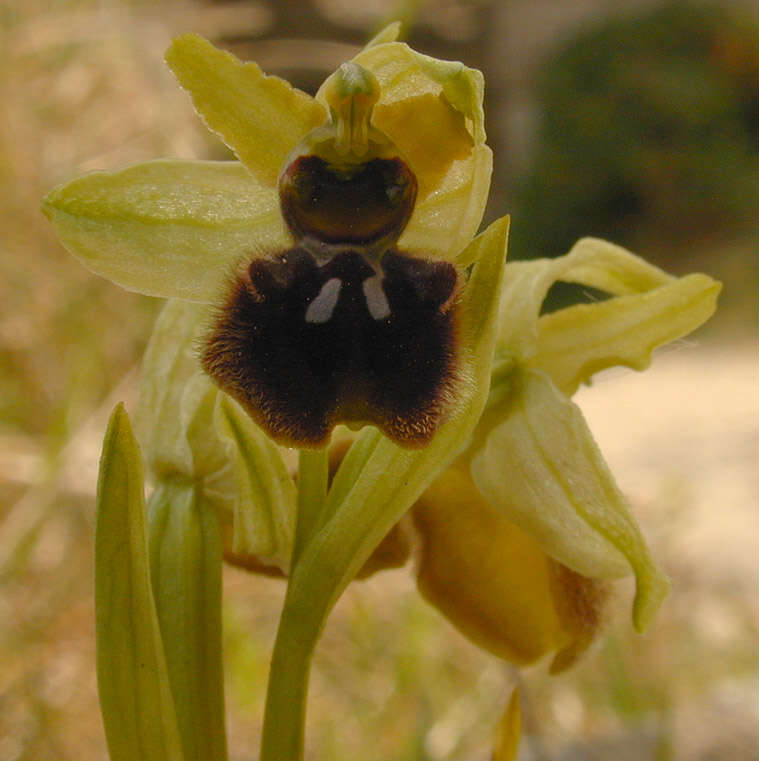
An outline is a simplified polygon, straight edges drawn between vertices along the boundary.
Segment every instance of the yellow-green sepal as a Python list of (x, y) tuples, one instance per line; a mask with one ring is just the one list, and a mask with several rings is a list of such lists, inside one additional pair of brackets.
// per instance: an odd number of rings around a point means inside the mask
[(501, 322), (496, 351), (497, 355), (527, 359), (537, 351), (538, 335), (538, 320), (543, 303), (550, 287), (557, 281), (573, 282), (593, 287), (614, 295), (644, 292), (671, 282), (675, 279), (667, 273), (620, 247), (599, 239), (585, 238), (577, 242), (568, 254), (554, 259), (541, 259), (511, 262), (507, 267), (503, 297), (501, 303)]
[(222, 590), (221, 575), (222, 551), (216, 510), (200, 494), (193, 483), (180, 480), (158, 483), (148, 503), (150, 568), (153, 592), (185, 761), (225, 760), (227, 756), (224, 711), (221, 604)]
[(288, 154), (310, 130), (324, 123), (327, 118), (327, 111), (311, 97), (278, 77), (265, 75), (255, 62), (244, 63), (231, 54), (217, 48), (197, 34), (185, 34), (175, 39), (166, 52), (166, 60), (182, 87), (190, 93), (196, 110), (210, 129), (219, 135), (258, 180), (265, 186), (276, 188), (277, 178)]
[(151, 585), (141, 455), (126, 412), (119, 404), (112, 414), (105, 436), (98, 483), (95, 546), (96, 658), (99, 694), (107, 741), (111, 761), (185, 761)]
[(157, 160), (137, 164), (117, 172), (94, 172), (57, 187), (43, 199), (42, 208), (51, 221), (62, 244), (90, 270), (129, 290), (155, 296), (211, 303), (223, 296), (223, 286), (241, 258), (260, 255), (288, 244), (289, 239), (280, 215), (276, 191), (261, 184), (238, 162)]
[(488, 408), (484, 441), (471, 455), (471, 474), (478, 488), (492, 506), (535, 538), (548, 555), (581, 574), (594, 578), (615, 578), (634, 572), (637, 586), (633, 612), (634, 623), (640, 631), (649, 623), (668, 590), (668, 581), (656, 565), (627, 504), (600, 452), (578, 407), (556, 389), (550, 378), (542, 372), (527, 369), (512, 372), (509, 393), (494, 406)]

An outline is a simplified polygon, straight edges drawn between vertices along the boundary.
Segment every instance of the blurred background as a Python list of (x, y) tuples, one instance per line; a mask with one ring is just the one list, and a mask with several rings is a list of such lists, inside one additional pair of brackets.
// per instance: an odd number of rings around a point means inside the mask
[[(661, 353), (648, 373), (608, 372), (577, 397), (675, 588), (650, 633), (638, 638), (629, 627), (630, 590), (623, 586), (605, 636), (577, 668), (549, 679), (543, 664), (519, 674), (476, 649), (419, 599), (407, 571), (393, 571), (352, 586), (330, 619), (314, 665), (308, 736), (309, 759), (342, 761), (488, 760), (494, 726), (516, 681), (526, 701), (522, 761), (757, 761), (759, 757), (759, 570), (755, 547), (759, 531), (759, 358), (757, 336), (759, 285), (759, 1), (693, 4), (637, 0), (255, 0), (140, 2), (124, 0), (0, 0), (0, 646), (0, 761), (74, 761), (106, 759), (94, 674), (92, 583), (93, 498), (99, 449), (106, 416), (117, 399), (133, 409), (139, 359), (160, 303), (121, 290), (90, 274), (60, 247), (39, 210), (39, 198), (53, 186), (87, 170), (112, 168), (160, 156), (224, 158), (227, 150), (202, 128), (161, 59), (171, 36), (192, 30), (310, 91), (387, 20), (402, 18), (412, 46), (438, 57), (460, 59), (486, 73), (488, 138), (495, 151), (495, 173), (488, 219), (513, 214), (512, 258), (561, 255), (582, 234), (609, 237), (675, 273), (702, 270), (725, 281), (720, 313), (705, 329)], [(229, 569), (225, 577), (225, 638), (231, 759), (256, 759), (267, 667), (283, 586)]]

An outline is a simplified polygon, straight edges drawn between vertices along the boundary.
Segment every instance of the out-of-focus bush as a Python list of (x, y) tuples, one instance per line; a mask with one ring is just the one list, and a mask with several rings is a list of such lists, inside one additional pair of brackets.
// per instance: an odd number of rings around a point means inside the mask
[(513, 255), (518, 257), (553, 256), (564, 252), (580, 235), (598, 235), (634, 246), (643, 242), (674, 245), (737, 228), (755, 219), (759, 192), (759, 23), (733, 10), (677, 2), (636, 16), (609, 20), (567, 41), (543, 66), (538, 79), (539, 121), (532, 164), (515, 186)]

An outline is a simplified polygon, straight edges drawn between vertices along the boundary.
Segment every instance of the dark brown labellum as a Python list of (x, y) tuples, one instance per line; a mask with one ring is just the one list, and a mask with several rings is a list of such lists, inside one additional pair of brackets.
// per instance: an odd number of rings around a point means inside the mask
[(321, 266), (306, 247), (296, 247), (271, 257), (252, 261), (246, 273), (235, 280), (201, 358), (205, 369), (226, 392), (235, 397), (274, 439), (293, 446), (325, 446), (333, 426), (340, 422), (373, 424), (403, 446), (419, 446), (428, 442), (451, 408), (457, 377), (457, 325), (455, 308), (459, 276), (456, 269), (447, 262), (414, 258), (391, 250), (381, 259), (381, 275), (370, 265), (361, 250), (342, 250)]

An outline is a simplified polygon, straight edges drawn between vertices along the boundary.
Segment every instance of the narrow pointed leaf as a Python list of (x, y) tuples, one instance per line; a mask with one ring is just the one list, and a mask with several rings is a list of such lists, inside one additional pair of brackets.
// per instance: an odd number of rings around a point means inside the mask
[(166, 60), (182, 86), (191, 95), (196, 109), (210, 129), (218, 134), (263, 185), (274, 188), (286, 157), (307, 132), (326, 121), (326, 110), (311, 97), (278, 77), (265, 75), (255, 62), (244, 63), (228, 52), (218, 49), (199, 35), (187, 34), (174, 39), (166, 54)]
[[(471, 460), (471, 472), (477, 486), (492, 506), (532, 535), (550, 556), (579, 573), (594, 578), (614, 578), (634, 571), (637, 587), (633, 616), (637, 628), (643, 629), (651, 619), (668, 589), (668, 581), (655, 565), (644, 539), (577, 406), (557, 391), (550, 379), (542, 373), (528, 370), (514, 376), (512, 395), (505, 402), (501, 420), (492, 427), (483, 446), (476, 451)], [(497, 418), (498, 410), (488, 412)]]
[(281, 219), (276, 191), (256, 181), (242, 165), (236, 162), (219, 162), (156, 160), (135, 165), (117, 172), (96, 172), (85, 175), (55, 189), (43, 201), (43, 210), (52, 222), (63, 245), (89, 269), (127, 289), (154, 296), (212, 303), (221, 297), (223, 286), (237, 262), (246, 257), (252, 258), (287, 244), (288, 237)]
[(95, 593), (98, 689), (111, 761), (184, 761), (150, 580), (142, 466), (139, 450), (123, 405), (119, 405), (113, 412), (105, 437), (98, 484), (95, 550)]
[(199, 498), (194, 484), (175, 481), (159, 484), (149, 503), (149, 547), (152, 585), (185, 761), (223, 761), (227, 758), (224, 713), (221, 619), (221, 544), (217, 517), (212, 507)]
[(530, 367), (547, 372), (561, 392), (571, 395), (596, 372), (620, 364), (640, 371), (649, 366), (653, 349), (694, 331), (714, 313), (721, 285), (706, 275), (692, 274), (649, 291), (617, 297), (595, 304), (579, 304), (541, 317), (538, 324), (538, 352), (530, 361)]

